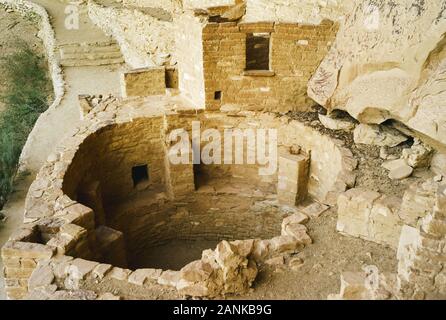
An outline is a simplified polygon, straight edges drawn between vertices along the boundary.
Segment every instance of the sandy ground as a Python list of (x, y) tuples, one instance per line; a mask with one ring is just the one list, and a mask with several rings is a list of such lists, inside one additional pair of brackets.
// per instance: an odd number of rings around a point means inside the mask
[(150, 248), (150, 249), (138, 258), (145, 263), (136, 267), (139, 268), (157, 268), (167, 270), (179, 270), (190, 262), (201, 259), (202, 253), (205, 250), (211, 248), (215, 248), (219, 241), (190, 241), (174, 240), (165, 245), (162, 245)]
[(262, 267), (252, 293), (238, 297), (228, 297), (238, 299), (291, 299), (295, 300), (326, 299), (329, 294), (339, 293), (341, 271), (360, 271), (366, 265), (376, 265), (381, 272), (397, 272), (396, 251), (368, 241), (343, 236), (335, 231), (337, 218), (336, 209), (331, 209), (318, 218), (310, 221), (307, 225), (309, 229), (309, 234), (314, 243), (308, 246), (295, 256), (303, 260), (303, 264), (298, 270), (291, 270), (287, 265), (269, 266)]

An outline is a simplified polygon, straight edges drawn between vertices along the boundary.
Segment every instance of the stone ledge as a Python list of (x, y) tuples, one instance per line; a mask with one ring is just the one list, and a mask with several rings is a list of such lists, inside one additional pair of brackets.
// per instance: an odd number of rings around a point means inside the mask
[(275, 72), (274, 71), (266, 70), (245, 70), (244, 72), (243, 70), (242, 76), (261, 77), (271, 77), (275, 76)]

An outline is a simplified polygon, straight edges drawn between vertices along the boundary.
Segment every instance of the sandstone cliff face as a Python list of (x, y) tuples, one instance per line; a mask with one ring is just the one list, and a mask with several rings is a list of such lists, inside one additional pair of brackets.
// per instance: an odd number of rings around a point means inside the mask
[(308, 94), (313, 99), (330, 110), (339, 109), (345, 110), (358, 120), (365, 123), (380, 123), (388, 119), (398, 120), (417, 132), (421, 136), (427, 138), (432, 145), (441, 148), (446, 147), (446, 37), (446, 1), (425, 1), (389, 0), (383, 1), (363, 0), (358, 2), (353, 11), (347, 14), (343, 25), (331, 50), (309, 83)]
[(247, 0), (246, 3), (247, 8), (244, 20), (248, 22), (267, 21), (312, 24), (318, 24), (324, 19), (328, 19), (336, 21), (346, 12), (349, 12), (353, 6), (351, 0), (302, 0), (298, 1), (292, 0)]
[[(175, 29), (173, 22), (168, 19), (160, 19), (155, 16), (152, 9), (152, 14), (147, 14), (140, 10), (125, 7), (119, 8), (102, 6), (93, 1), (89, 1), (88, 6), (89, 18), (108, 35), (111, 35), (118, 42), (125, 60), (128, 65), (134, 69), (152, 66), (158, 66), (175, 63), (171, 58), (171, 54), (174, 50), (175, 43), (174, 38)], [(166, 5), (171, 11), (165, 11), (167, 15), (171, 15), (175, 12), (173, 2), (166, 3), (164, 7), (151, 7), (165, 10)], [(135, 1), (130, 5), (150, 5), (150, 3), (139, 3), (142, 1)], [(158, 5), (158, 1), (153, 1), (153, 6)]]
[(182, 4), (182, 0), (123, 0), (122, 3), (126, 6), (130, 6), (150, 8), (158, 8), (164, 10), (168, 12), (178, 12), (181, 10)]

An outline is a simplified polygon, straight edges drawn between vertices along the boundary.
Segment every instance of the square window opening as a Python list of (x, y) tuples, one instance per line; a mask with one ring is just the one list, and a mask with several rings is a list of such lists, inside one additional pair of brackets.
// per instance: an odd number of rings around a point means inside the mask
[(140, 165), (138, 166), (134, 166), (132, 169), (132, 176), (134, 187), (135, 187), (150, 180), (149, 179), (148, 165)]
[(214, 96), (214, 100), (220, 101), (222, 98), (222, 92), (220, 91), (215, 91)]
[(270, 44), (271, 34), (267, 33), (253, 33), (247, 34), (246, 41), (246, 70), (259, 70), (266, 71), (270, 70)]

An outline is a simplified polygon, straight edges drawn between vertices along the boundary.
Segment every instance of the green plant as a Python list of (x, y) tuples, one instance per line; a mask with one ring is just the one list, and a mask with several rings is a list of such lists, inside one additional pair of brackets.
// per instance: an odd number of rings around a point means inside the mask
[(17, 169), (20, 154), (28, 136), (40, 114), (48, 108), (48, 99), (51, 94), (51, 88), (46, 69), (45, 59), (24, 43), (18, 43), (16, 52), (0, 60), (0, 69), (1, 75), (7, 79), (7, 86), (4, 94), (1, 98), (6, 107), (5, 111), (0, 115), (0, 210), (6, 201), (8, 196), (12, 189), (12, 185)]

